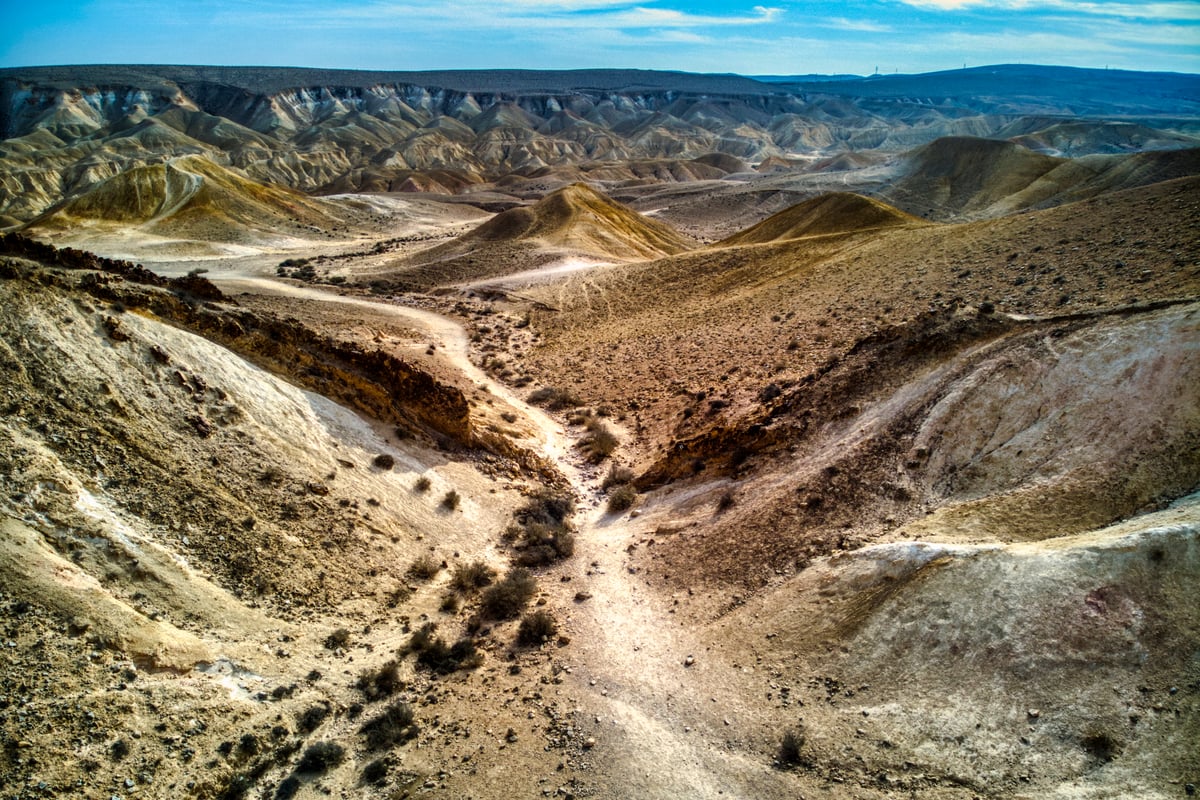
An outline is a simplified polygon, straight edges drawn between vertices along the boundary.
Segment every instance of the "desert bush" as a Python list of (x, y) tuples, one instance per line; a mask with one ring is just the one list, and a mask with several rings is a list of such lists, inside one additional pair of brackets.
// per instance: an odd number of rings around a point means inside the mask
[(395, 466), (395, 459), (391, 454), (378, 454), (373, 460), (373, 464), (377, 467), (381, 469), (389, 470)]
[(617, 449), (619, 442), (615, 434), (596, 418), (588, 423), (589, 434), (582, 442), (582, 447), (586, 450), (593, 461), (598, 462), (611, 455)]
[(485, 618), (496, 619), (510, 619), (518, 615), (529, 602), (536, 590), (536, 582), (527, 569), (517, 567), (510, 571), (503, 580), (487, 588), (482, 596), (480, 612)]
[(338, 628), (329, 634), (324, 641), (324, 647), (331, 650), (343, 648), (349, 643), (350, 637), (350, 632), (345, 628)]
[(726, 490), (718, 500), (717, 508), (718, 512), (723, 512), (734, 506), (736, 502), (735, 496), (732, 490)]
[(330, 707), (326, 704), (321, 704), (309, 708), (300, 715), (297, 720), (298, 727), (304, 732), (309, 733), (315, 731), (330, 713)]
[(526, 567), (543, 566), (573, 554), (575, 541), (572, 533), (563, 525), (545, 525), (533, 521), (522, 529), (523, 537), (517, 545), (518, 552), (516, 558), (519, 564)]
[(431, 555), (425, 554), (416, 559), (408, 568), (406, 574), (413, 579), (422, 580), (428, 580), (434, 577), (441, 570), (442, 566), (441, 562)]
[(574, 500), (570, 495), (558, 494), (547, 488), (543, 487), (532, 494), (524, 505), (513, 514), (523, 524), (537, 522), (547, 525), (562, 524), (575, 509)]
[(637, 497), (637, 491), (632, 485), (624, 484), (615, 489), (608, 495), (607, 508), (609, 512), (619, 512), (624, 511), (632, 507), (636, 501)]
[(439, 610), (444, 613), (450, 614), (454, 614), (459, 611), (460, 605), (458, 596), (452, 593), (447, 593), (442, 596), (439, 606)]
[(401, 650), (402, 655), (415, 652), (419, 652), (427, 648), (433, 640), (437, 625), (435, 622), (427, 622), (413, 633), (408, 642)]
[(363, 672), (356, 683), (356, 687), (361, 691), (368, 702), (373, 702), (391, 696), (405, 687), (399, 676), (399, 663), (394, 659), (388, 661), (376, 670), (368, 670)]
[(557, 631), (557, 625), (553, 616), (546, 611), (538, 610), (526, 615), (521, 621), (518, 631), (518, 642), (524, 645), (533, 646), (539, 645), (553, 637)]
[(506, 539), (517, 540), (517, 563), (525, 567), (542, 566), (572, 555), (574, 550), (574, 538), (565, 521), (574, 510), (574, 499), (568, 494), (558, 494), (551, 490), (543, 488), (533, 494), (522, 507), (513, 513), (517, 523), (504, 533)]
[(545, 387), (535, 391), (528, 396), (527, 402), (556, 411), (568, 408), (573, 408), (583, 405), (583, 401), (576, 395), (569, 390), (556, 387)]
[(303, 773), (323, 773), (342, 762), (345, 757), (345, 749), (340, 745), (334, 742), (325, 741), (313, 744), (306, 750), (297, 767), (297, 771)]
[(300, 781), (294, 774), (284, 779), (278, 786), (274, 796), (275, 800), (292, 800), (299, 791), (302, 785)]
[(441, 505), (452, 512), (459, 507), (461, 501), (461, 497), (458, 492), (452, 489), (447, 492), (443, 498)]
[(779, 764), (785, 767), (792, 767), (802, 762), (802, 750), (806, 740), (805, 731), (795, 728), (790, 728), (783, 735), (777, 757)]
[(460, 564), (455, 567), (452, 574), (450, 584), (452, 589), (464, 594), (469, 594), (492, 583), (496, 575), (495, 571), (484, 562), (479, 560), (466, 564)]
[(436, 637), (418, 654), (417, 664), (440, 674), (448, 674), (461, 669), (473, 669), (483, 662), (472, 639), (466, 638), (460, 639), (452, 645), (447, 645), (443, 639)]
[(602, 489), (607, 490), (615, 486), (619, 486), (631, 483), (634, 478), (634, 474), (633, 470), (626, 466), (615, 463), (612, 463), (602, 483)]
[(365, 737), (367, 748), (372, 751), (390, 747), (395, 744), (411, 740), (417, 736), (419, 729), (414, 723), (414, 713), (411, 705), (402, 701), (397, 701), (388, 706), (384, 712), (363, 724), (358, 732)]
[(418, 479), (414, 485), (415, 490), (423, 493), (428, 491), (431, 487), (431, 481), (427, 476), (423, 476)]
[(386, 781), (390, 766), (387, 758), (381, 758), (368, 763), (363, 770), (362, 778), (365, 783), (372, 784), (381, 784)]
[(782, 395), (782, 389), (777, 383), (770, 383), (759, 392), (758, 398), (760, 402), (765, 403), (772, 401)]

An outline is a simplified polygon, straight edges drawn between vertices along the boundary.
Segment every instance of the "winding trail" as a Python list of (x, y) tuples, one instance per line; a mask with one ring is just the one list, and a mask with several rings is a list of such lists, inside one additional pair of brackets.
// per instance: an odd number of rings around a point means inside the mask
[[(703, 631), (682, 628), (664, 597), (647, 586), (628, 561), (633, 543), (652, 534), (656, 526), (671, 518), (669, 508), (647, 506), (639, 517), (607, 513), (597, 475), (585, 468), (570, 432), (541, 409), (530, 405), (471, 362), (469, 336), (457, 321), (424, 309), (354, 297), (248, 276), (213, 277), (227, 289), (318, 301), (387, 314), (428, 335), (445, 361), (474, 385), (509, 404), (537, 431), (540, 452), (560, 470), (579, 498), (576, 556), (552, 570), (558, 580), (543, 580), (543, 586), (561, 610), (573, 645), (559, 656), (568, 665), (584, 733), (598, 742), (587, 758), (595, 767), (586, 780), (598, 780), (617, 793), (635, 785), (638, 798), (721, 798), (757, 796), (770, 772), (761, 762), (750, 763), (726, 744), (732, 735), (727, 709), (714, 698), (738, 680), (727, 665), (704, 659)], [(684, 663), (694, 653), (695, 664)]]

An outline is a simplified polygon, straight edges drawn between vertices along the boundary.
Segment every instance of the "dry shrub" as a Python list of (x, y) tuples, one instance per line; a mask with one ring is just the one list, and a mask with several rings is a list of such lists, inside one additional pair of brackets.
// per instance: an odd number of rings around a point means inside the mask
[(522, 620), (518, 630), (518, 642), (524, 645), (537, 646), (552, 638), (557, 632), (557, 624), (553, 616), (546, 611), (538, 610), (526, 615)]
[(497, 573), (484, 562), (478, 560), (467, 564), (460, 564), (454, 568), (450, 582), (451, 588), (463, 594), (469, 594), (492, 583)]
[(490, 587), (483, 593), (480, 611), (483, 617), (493, 619), (510, 619), (516, 617), (525, 607), (536, 591), (536, 582), (527, 569), (519, 567), (510, 571), (503, 580)]
[(633, 506), (637, 499), (638, 495), (636, 489), (631, 485), (625, 484), (618, 487), (609, 494), (607, 502), (607, 508), (609, 512), (621, 512), (627, 510)]

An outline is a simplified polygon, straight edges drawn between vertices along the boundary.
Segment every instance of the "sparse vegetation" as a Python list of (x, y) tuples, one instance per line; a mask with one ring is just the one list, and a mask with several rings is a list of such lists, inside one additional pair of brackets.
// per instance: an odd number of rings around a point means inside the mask
[(401, 700), (392, 703), (379, 715), (364, 723), (359, 729), (359, 733), (365, 737), (367, 748), (372, 751), (383, 749), (415, 738), (419, 732), (419, 728), (414, 722), (414, 713), (411, 705)]
[(575, 408), (583, 405), (583, 400), (569, 390), (556, 387), (545, 387), (534, 391), (528, 396), (527, 402), (544, 407), (552, 411), (559, 411), (570, 408)]
[(602, 483), (602, 489), (607, 490), (615, 486), (619, 486), (631, 483), (635, 477), (632, 469), (626, 466), (616, 463), (612, 463)]
[(350, 640), (350, 632), (345, 627), (336, 629), (328, 635), (324, 641), (324, 648), (332, 650), (340, 649), (346, 647)]
[(478, 560), (470, 563), (457, 565), (452, 572), (450, 584), (453, 589), (463, 594), (470, 594), (492, 583), (496, 575), (496, 571), (483, 562)]
[(790, 728), (783, 735), (777, 756), (778, 763), (785, 768), (794, 767), (802, 762), (802, 750), (806, 741), (806, 734), (801, 728)]
[(506, 538), (516, 542), (517, 562), (523, 566), (542, 566), (572, 555), (574, 551), (574, 536), (565, 520), (574, 510), (574, 501), (569, 495), (561, 494), (542, 488), (533, 494), (523, 507), (514, 512), (515, 522), (506, 533)]
[(389, 454), (378, 454), (373, 460), (373, 464), (378, 468), (386, 470), (392, 469), (395, 465), (395, 458)]
[(422, 476), (414, 483), (414, 489), (419, 492), (423, 493), (429, 491), (431, 487), (431, 480), (426, 476)]
[(345, 748), (336, 742), (324, 741), (313, 744), (306, 750), (297, 767), (297, 771), (301, 773), (323, 773), (342, 762), (345, 757)]
[(638, 495), (636, 490), (631, 484), (624, 484), (619, 486), (608, 495), (607, 506), (608, 511), (613, 513), (625, 511), (632, 507), (636, 501)]
[(503, 620), (516, 617), (526, 606), (536, 591), (536, 582), (527, 569), (517, 567), (510, 571), (503, 580), (488, 588), (482, 595), (480, 612), (484, 618)]
[(360, 690), (368, 702), (374, 702), (390, 696), (404, 688), (404, 684), (399, 675), (399, 663), (394, 659), (386, 662), (377, 669), (363, 672), (356, 683), (356, 688)]
[(277, 788), (274, 796), (275, 800), (291, 800), (299, 791), (302, 785), (300, 781), (294, 774), (282, 780)]
[(426, 622), (412, 634), (408, 643), (402, 650), (404, 654), (423, 651), (433, 640), (437, 625), (432, 622)]
[(440, 637), (435, 637), (418, 653), (417, 664), (439, 674), (448, 674), (461, 669), (473, 669), (482, 663), (482, 656), (478, 651), (474, 642), (468, 638), (460, 639), (450, 646)]
[(415, 580), (429, 580), (436, 576), (443, 566), (442, 562), (430, 554), (424, 554), (416, 559), (408, 568), (406, 574), (411, 578)]
[(586, 426), (588, 433), (581, 442), (581, 446), (588, 454), (592, 461), (599, 463), (616, 451), (619, 441), (615, 434), (607, 427), (598, 416), (586, 417)]
[(363, 770), (362, 777), (364, 783), (375, 785), (381, 784), (386, 781), (390, 767), (389, 760), (385, 758), (382, 758), (369, 762)]
[(444, 496), (442, 500), (441, 505), (448, 510), (451, 511), (457, 510), (461, 502), (461, 497), (457, 491), (450, 489)]
[(301, 731), (310, 733), (316, 730), (324, 720), (330, 714), (330, 708), (327, 702), (307, 708), (297, 719), (297, 724)]
[(538, 610), (524, 616), (518, 630), (518, 643), (529, 646), (538, 646), (553, 637), (557, 632), (557, 623), (551, 614), (542, 610)]

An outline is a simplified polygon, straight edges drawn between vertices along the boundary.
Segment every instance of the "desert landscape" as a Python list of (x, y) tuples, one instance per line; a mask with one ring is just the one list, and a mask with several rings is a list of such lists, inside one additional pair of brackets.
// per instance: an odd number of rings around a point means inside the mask
[(749, 77), (640, 70), (375, 72), (327, 69), (133, 66), (0, 68), (0, 798), (310, 798), (1171, 798), (1193, 796), (1200, 772), (1200, 75), (1007, 65), (911, 75)]

